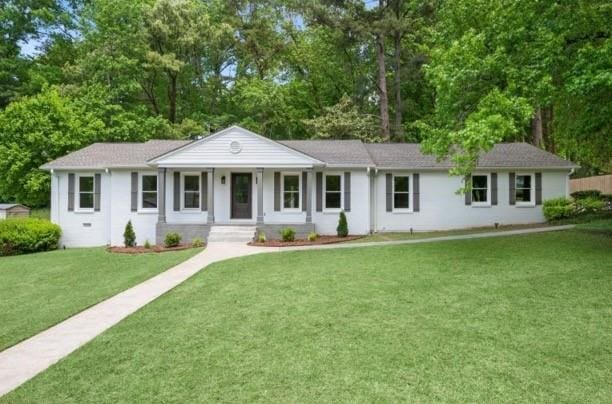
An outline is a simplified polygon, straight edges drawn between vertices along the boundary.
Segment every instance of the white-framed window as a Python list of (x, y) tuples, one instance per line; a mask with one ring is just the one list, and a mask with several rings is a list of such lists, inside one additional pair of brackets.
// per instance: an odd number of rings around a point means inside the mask
[(324, 208), (327, 210), (338, 210), (342, 209), (343, 203), (343, 174), (324, 174)]
[(515, 200), (517, 205), (526, 205), (528, 206), (535, 205), (535, 181), (534, 174), (530, 173), (517, 173), (515, 176)]
[(155, 174), (140, 174), (140, 201), (139, 205), (141, 210), (156, 210), (158, 206), (158, 176)]
[(182, 173), (181, 177), (182, 181), (181, 185), (182, 205), (182, 209), (187, 210), (193, 210), (200, 209), (201, 204), (200, 189), (200, 173)]
[(282, 173), (282, 196), (283, 200), (282, 204), (283, 210), (288, 211), (301, 211), (301, 175), (298, 173)]
[(405, 174), (401, 175), (393, 175), (393, 210), (398, 211), (406, 211), (410, 210), (410, 175)]
[(474, 174), (471, 178), (472, 183), (471, 184), (472, 188), (471, 193), (471, 202), (473, 206), (487, 206), (491, 204), (490, 187), (490, 178), (489, 174)]
[(85, 211), (94, 211), (94, 175), (88, 174), (82, 174), (78, 175), (77, 182), (78, 210)]

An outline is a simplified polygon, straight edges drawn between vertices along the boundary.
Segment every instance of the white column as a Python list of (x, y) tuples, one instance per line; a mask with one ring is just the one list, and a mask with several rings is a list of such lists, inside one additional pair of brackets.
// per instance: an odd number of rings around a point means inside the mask
[(312, 169), (308, 169), (306, 170), (307, 174), (307, 193), (306, 204), (307, 202), (306, 211), (306, 222), (311, 224), (312, 220), (312, 204), (313, 182), (313, 171)]
[(159, 168), (158, 171), (158, 223), (165, 223), (166, 221), (166, 168)]
[(211, 224), (215, 222), (214, 211), (214, 168), (208, 168), (207, 171), (208, 178), (207, 185), (208, 189), (207, 190), (207, 210), (208, 208), (207, 217), (207, 224)]

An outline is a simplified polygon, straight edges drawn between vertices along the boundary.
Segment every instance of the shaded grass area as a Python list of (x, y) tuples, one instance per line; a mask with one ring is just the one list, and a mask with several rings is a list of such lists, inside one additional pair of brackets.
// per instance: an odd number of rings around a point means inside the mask
[(7, 396), (1, 402), (204, 402), (213, 401), (238, 402), (337, 402), (458, 401), (462, 402), (607, 401), (612, 395), (612, 239), (580, 230), (529, 235), (412, 245), (265, 254), (217, 263), (120, 323), (72, 355)]
[(514, 230), (545, 227), (550, 225), (546, 223), (533, 223), (535, 224), (513, 225), (506, 225), (495, 227), (490, 226), (441, 231), (413, 232), (412, 234), (409, 232), (380, 232), (369, 235), (354, 241), (348, 241), (351, 243), (374, 242), (402, 240), (421, 239), (440, 237), (444, 236), (463, 235)]
[(50, 220), (50, 209), (48, 208), (35, 208), (30, 211), (30, 217), (43, 219)]
[(0, 351), (53, 325), (88, 307), (141, 282), (183, 261), (202, 249), (193, 249), (174, 253), (132, 255), (114, 254), (106, 252), (104, 248), (81, 248), (56, 251), (11, 257), (0, 257)]

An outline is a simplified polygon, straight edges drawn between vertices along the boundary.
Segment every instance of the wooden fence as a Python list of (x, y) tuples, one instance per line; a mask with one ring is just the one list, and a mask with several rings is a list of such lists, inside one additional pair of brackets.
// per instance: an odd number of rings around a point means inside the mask
[(590, 190), (599, 190), (603, 194), (612, 194), (612, 175), (601, 175), (603, 176), (584, 177), (586, 178), (572, 179), (570, 181), (570, 193), (577, 191)]

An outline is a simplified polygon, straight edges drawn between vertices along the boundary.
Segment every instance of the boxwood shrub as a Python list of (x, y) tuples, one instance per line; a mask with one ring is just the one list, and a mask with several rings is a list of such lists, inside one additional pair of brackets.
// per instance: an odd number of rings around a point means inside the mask
[(4, 256), (46, 251), (57, 249), (61, 235), (61, 228), (47, 220), (32, 218), (11, 218), (13, 219), (0, 220), (0, 256)]
[(569, 217), (573, 216), (575, 207), (572, 201), (566, 198), (562, 197), (560, 198), (556, 198), (544, 201), (543, 208), (543, 213), (545, 217), (548, 221), (551, 221), (569, 218)]

